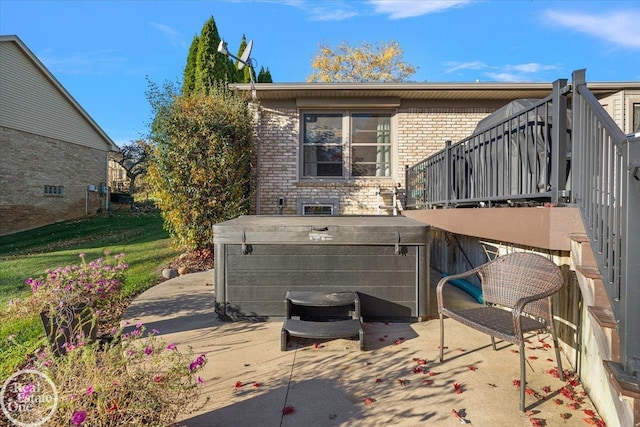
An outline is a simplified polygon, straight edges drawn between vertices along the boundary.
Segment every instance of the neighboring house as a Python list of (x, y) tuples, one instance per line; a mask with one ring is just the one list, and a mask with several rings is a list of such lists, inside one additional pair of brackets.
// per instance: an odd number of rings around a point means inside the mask
[[(457, 141), (471, 134), (479, 120), (511, 101), (523, 98), (544, 98), (551, 92), (552, 83), (406, 83), (336, 84), (298, 83), (292, 84), (256, 84), (255, 88), (259, 105), (256, 132), (258, 140), (257, 191), (255, 207), (256, 214), (393, 214), (395, 206), (393, 198), (394, 189), (405, 187), (405, 167), (410, 166), (443, 148), (446, 140)], [(640, 108), (640, 83), (593, 83), (588, 86), (608, 105), (615, 120), (625, 130), (632, 132), (634, 116), (638, 127)], [(250, 91), (250, 84), (231, 85), (241, 91)]]
[(0, 165), (0, 235), (33, 228), (47, 224), (95, 213), (108, 206), (107, 187), (108, 153), (119, 149), (108, 136), (19, 38), (13, 35), (0, 36), (0, 146), (4, 158)]
[(108, 170), (109, 177), (108, 182), (109, 188), (111, 192), (124, 193), (128, 193), (129, 191), (130, 180), (127, 176), (127, 172), (125, 168), (110, 156), (109, 161), (109, 172)]

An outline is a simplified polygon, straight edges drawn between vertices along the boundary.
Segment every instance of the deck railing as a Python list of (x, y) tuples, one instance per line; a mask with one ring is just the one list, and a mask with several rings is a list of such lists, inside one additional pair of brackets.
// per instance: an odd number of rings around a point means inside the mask
[(571, 139), (571, 129), (567, 130), (566, 87), (567, 79), (554, 82), (552, 94), (526, 109), (512, 115), (494, 126), (481, 130), (454, 144), (447, 141), (446, 148), (406, 170), (407, 195), (406, 209), (501, 204), (514, 204), (536, 200), (548, 200), (556, 204), (562, 204), (567, 198), (567, 154)]
[(633, 374), (637, 371), (640, 358), (640, 152), (640, 138), (629, 138), (620, 129), (587, 87), (584, 70), (573, 72), (573, 90), (572, 103), (574, 130), (573, 169), (573, 197), (579, 209), (618, 324), (621, 360), (627, 373)]
[[(555, 205), (576, 205), (580, 211), (618, 324), (621, 360), (625, 372), (638, 382), (640, 352), (640, 138), (627, 138), (586, 86), (584, 69), (574, 72), (571, 87), (564, 78), (554, 82), (551, 95), (525, 110), (515, 113), (492, 127), (483, 129), (452, 145), (448, 140), (443, 150), (406, 169), (406, 209), (548, 203)], [(567, 97), (571, 94), (571, 109), (567, 109)]]

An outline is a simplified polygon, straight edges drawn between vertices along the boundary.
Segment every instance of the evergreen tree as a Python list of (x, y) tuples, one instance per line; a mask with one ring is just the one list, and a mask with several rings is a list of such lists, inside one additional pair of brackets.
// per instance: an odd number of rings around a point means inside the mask
[(231, 82), (235, 80), (235, 73), (233, 63), (228, 57), (216, 51), (221, 40), (213, 17), (210, 17), (205, 23), (203, 27), (199, 38), (196, 59), (196, 65), (194, 91), (207, 93), (216, 82), (224, 81)]
[(257, 82), (260, 83), (273, 83), (272, 79), (271, 74), (268, 68), (265, 71), (264, 67), (261, 67), (257, 78)]
[(186, 65), (184, 70), (182, 92), (184, 94), (189, 94), (193, 92), (195, 88), (196, 74), (196, 60), (198, 48), (199, 41), (199, 37), (195, 35), (190, 46)]

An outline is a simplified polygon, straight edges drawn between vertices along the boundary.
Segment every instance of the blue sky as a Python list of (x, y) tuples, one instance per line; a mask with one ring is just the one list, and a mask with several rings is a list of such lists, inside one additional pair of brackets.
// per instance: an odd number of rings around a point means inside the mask
[(570, 78), (574, 69), (587, 68), (587, 81), (640, 81), (640, 2), (619, 0), (593, 1), (403, 0), (287, 0), (143, 1), (123, 0), (51, 1), (0, 0), (0, 34), (14, 34), (20, 37), (70, 93), (117, 144), (121, 145), (146, 135), (151, 113), (145, 94), (148, 79), (156, 83), (180, 81), (191, 41), (209, 17), (213, 15), (221, 37), (227, 41), (231, 52), (236, 52), (243, 34), (254, 43), (252, 55), (258, 66), (268, 67), (275, 83), (304, 82), (311, 71), (310, 62), (320, 43), (335, 46), (345, 41), (352, 45), (396, 41), (404, 51), (404, 60), (419, 68), (410, 80), (418, 82), (466, 82), (481, 81), (550, 82), (558, 78)]

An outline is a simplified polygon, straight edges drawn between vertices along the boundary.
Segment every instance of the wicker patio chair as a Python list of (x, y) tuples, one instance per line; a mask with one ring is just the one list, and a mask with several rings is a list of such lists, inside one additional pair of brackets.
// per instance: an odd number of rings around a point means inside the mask
[[(552, 336), (560, 379), (564, 382), (564, 377), (553, 319), (551, 297), (563, 287), (563, 277), (558, 266), (543, 256), (531, 253), (512, 253), (497, 258), (487, 263), (466, 272), (445, 277), (437, 284), (437, 297), (440, 320), (440, 361), (443, 362), (444, 338), (444, 315), (491, 336), (493, 349), (496, 350), (495, 337), (516, 344), (519, 348), (521, 377), (520, 382), (520, 410), (524, 412), (526, 383), (524, 333), (540, 330), (548, 330)], [(445, 305), (443, 287), (451, 280), (467, 277), (476, 273), (480, 278), (484, 304), (476, 308), (459, 309)]]

